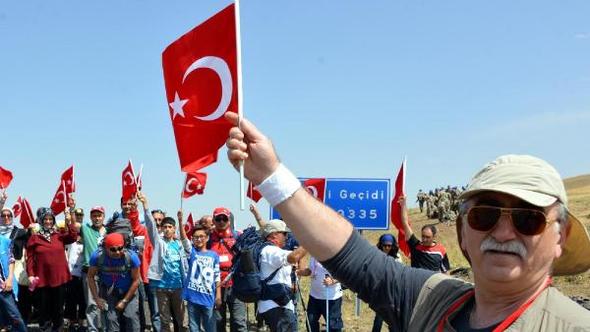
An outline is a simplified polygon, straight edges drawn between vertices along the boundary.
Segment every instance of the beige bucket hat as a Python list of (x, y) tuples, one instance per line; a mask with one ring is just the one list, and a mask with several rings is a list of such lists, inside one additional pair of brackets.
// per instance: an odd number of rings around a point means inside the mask
[[(567, 208), (568, 201), (564, 185), (560, 175), (555, 168), (542, 159), (527, 155), (504, 155), (489, 163), (473, 177), (467, 188), (458, 198), (466, 199), (480, 192), (489, 191), (504, 193), (517, 197), (536, 206), (547, 207), (558, 201), (562, 203)], [(584, 225), (568, 209), (568, 222), (570, 226), (561, 257), (554, 261), (553, 268), (553, 275), (571, 275), (581, 273), (590, 269), (590, 237)]]

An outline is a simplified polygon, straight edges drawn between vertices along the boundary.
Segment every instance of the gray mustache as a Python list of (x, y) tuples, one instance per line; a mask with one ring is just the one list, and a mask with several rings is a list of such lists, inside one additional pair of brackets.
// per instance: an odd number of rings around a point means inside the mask
[(493, 239), (492, 237), (488, 236), (482, 242), (479, 249), (483, 252), (491, 250), (511, 253), (519, 255), (523, 260), (527, 255), (527, 250), (525, 246), (520, 241), (514, 240), (509, 241), (500, 243)]

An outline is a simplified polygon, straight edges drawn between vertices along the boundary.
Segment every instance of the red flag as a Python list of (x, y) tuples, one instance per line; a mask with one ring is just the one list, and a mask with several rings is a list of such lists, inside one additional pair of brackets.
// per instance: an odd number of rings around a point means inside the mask
[(227, 122), (222, 115), (228, 111), (238, 112), (237, 97), (237, 50), (236, 43), (235, 6), (232, 4), (190, 31), (168, 46), (164, 51), (162, 57), (164, 77), (169, 111), (174, 131), (181, 169), (185, 172), (196, 171), (216, 161), (219, 148), (224, 145), (228, 132), (232, 125)]
[(262, 197), (261, 193), (256, 189), (255, 190), (254, 186), (252, 182), (249, 182), (247, 194), (247, 196), (255, 202), (258, 202)]
[(186, 174), (185, 184), (182, 195), (183, 198), (188, 198), (196, 194), (201, 195), (205, 192), (204, 191), (207, 179), (207, 174), (202, 172), (191, 172)]
[(74, 166), (72, 165), (66, 170), (62, 173), (61, 180), (65, 183), (66, 191), (69, 195), (70, 194), (76, 191), (75, 181), (74, 176)]
[(325, 192), (326, 179), (324, 178), (312, 178), (304, 181), (303, 185), (306, 189), (311, 194), (317, 199), (322, 202), (324, 202)]
[(11, 182), (13, 178), (12, 172), (11, 172), (8, 170), (1, 167), (0, 168), (0, 189), (5, 189), (8, 187)]
[(122, 173), (122, 196), (125, 201), (130, 199), (135, 196), (138, 190), (137, 185), (136, 179), (131, 161), (130, 160), (125, 168)]
[(23, 208), (22, 205), (22, 199), (20, 195), (12, 208), (13, 213), (13, 217), (15, 218), (19, 217), (21, 213)]
[(27, 199), (23, 197), (22, 202), (22, 213), (20, 217), (20, 222), (23, 227), (26, 228), (31, 224), (35, 222), (35, 219), (33, 214), (32, 209)]
[(192, 230), (194, 227), (194, 222), (193, 218), (192, 213), (189, 213), (189, 215), (187, 219), (187, 221), (184, 226), (185, 232), (187, 236), (188, 239), (192, 239)]
[(57, 190), (51, 203), (50, 206), (51, 209), (54, 214), (55, 215), (59, 214), (63, 212), (67, 209), (67, 199), (68, 195), (67, 188), (65, 181), (61, 181), (61, 183)]
[(391, 205), (391, 221), (398, 230), (398, 243), (401, 251), (408, 257), (410, 257), (410, 250), (406, 241), (405, 233), (404, 228), (402, 224), (401, 217), (402, 211), (398, 202), (400, 197), (404, 195), (405, 181), (405, 176), (406, 160), (404, 159), (397, 176), (395, 183), (395, 193)]

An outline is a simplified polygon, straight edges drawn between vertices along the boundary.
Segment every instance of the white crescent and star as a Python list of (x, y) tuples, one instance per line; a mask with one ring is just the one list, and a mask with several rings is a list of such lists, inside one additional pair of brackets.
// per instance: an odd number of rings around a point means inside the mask
[(306, 189), (316, 198), (318, 198), (318, 193), (319, 195), (317, 188), (314, 186), (306, 186)]
[(196, 182), (197, 184), (196, 189), (199, 190), (203, 187), (202, 186), (196, 178), (189, 178), (185, 185), (185, 191), (190, 194), (191, 194), (195, 191), (191, 189), (191, 183)]
[[(135, 179), (130, 171), (128, 171), (124, 173), (123, 180), (123, 184), (126, 185), (133, 185), (135, 183)], [(128, 183), (127, 184), (127, 179), (129, 178), (132, 180)]]
[[(187, 69), (184, 74), (182, 84), (192, 72), (200, 68), (205, 68), (213, 70), (217, 74), (220, 79), (221, 85), (221, 99), (215, 111), (205, 116), (193, 116), (196, 118), (203, 121), (212, 121), (221, 117), (227, 110), (231, 101), (233, 86), (231, 72), (226, 62), (221, 58), (214, 56), (205, 56), (194, 61)], [(172, 109), (172, 115), (173, 121), (177, 114), (184, 118), (184, 110), (183, 108), (189, 100), (180, 98), (177, 91), (175, 94), (175, 100), (169, 104)]]

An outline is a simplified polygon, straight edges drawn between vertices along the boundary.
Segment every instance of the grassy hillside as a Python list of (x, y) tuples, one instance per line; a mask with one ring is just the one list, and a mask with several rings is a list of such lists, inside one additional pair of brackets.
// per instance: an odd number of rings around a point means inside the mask
[[(590, 229), (590, 174), (566, 179), (564, 183), (568, 192), (570, 210)], [(366, 304), (362, 303), (359, 318), (354, 313), (354, 295), (349, 291), (345, 291), (343, 310), (346, 331), (371, 331), (374, 314)], [(461, 254), (456, 239), (456, 233), (454, 225), (448, 226), (436, 224), (439, 230), (438, 241), (445, 245), (453, 268), (458, 267), (468, 267), (468, 263)], [(570, 277), (555, 277), (555, 285), (568, 295), (574, 295), (590, 297), (590, 271), (581, 275)], [(418, 230), (424, 225), (437, 222), (433, 220), (429, 220), (416, 209), (412, 209), (409, 214), (414, 230)], [(371, 243), (376, 243), (383, 231), (375, 231), (371, 232), (364, 232), (363, 236)], [(301, 282), (305, 301), (307, 301), (309, 286), (308, 280), (304, 278)], [(304, 320), (300, 316), (300, 331), (305, 331)], [(397, 231), (393, 233), (397, 236)], [(386, 331), (385, 327), (381, 330)]]

